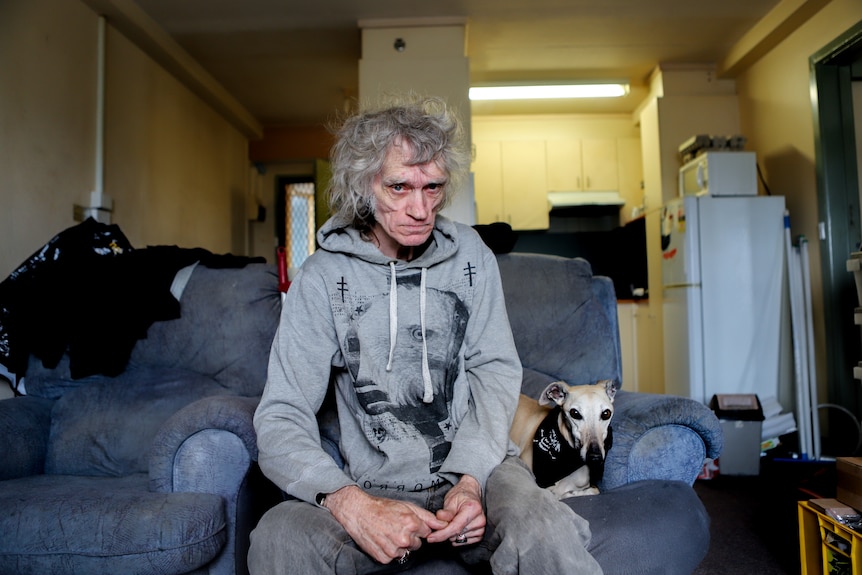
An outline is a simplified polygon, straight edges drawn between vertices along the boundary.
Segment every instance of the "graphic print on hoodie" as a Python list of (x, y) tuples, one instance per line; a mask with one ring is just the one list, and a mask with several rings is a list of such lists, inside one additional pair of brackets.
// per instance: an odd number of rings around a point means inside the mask
[[(390, 309), (392, 294), (388, 292), (372, 297), (356, 308), (350, 316), (345, 345), (347, 366), (352, 376), (359, 403), (367, 414), (365, 434), (377, 440), (377, 448), (385, 451), (386, 440), (423, 439), (429, 448), (429, 473), (437, 473), (449, 453), (452, 427), (449, 417), (455, 380), (459, 372), (459, 351), (463, 342), (468, 318), (467, 308), (455, 293), (424, 287), (419, 270), (413, 274), (397, 277), (397, 305), (394, 315)], [(393, 348), (390, 332), (380, 326), (387, 316), (397, 326)], [(426, 389), (427, 385), (423, 377), (423, 353), (426, 354), (431, 390)], [(424, 294), (424, 331), (421, 316), (423, 290)], [(430, 403), (425, 403), (429, 390), (433, 394)]]

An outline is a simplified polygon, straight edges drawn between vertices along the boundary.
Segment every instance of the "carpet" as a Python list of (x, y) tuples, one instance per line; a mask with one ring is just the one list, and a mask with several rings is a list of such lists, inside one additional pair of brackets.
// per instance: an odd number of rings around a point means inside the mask
[(795, 575), (800, 574), (797, 508), (797, 501), (820, 497), (834, 497), (835, 483), (834, 462), (809, 462), (778, 460), (763, 460), (758, 476), (718, 476), (709, 480), (698, 480), (694, 487), (711, 518), (711, 544), (707, 555), (693, 575), (755, 574), (760, 575)]

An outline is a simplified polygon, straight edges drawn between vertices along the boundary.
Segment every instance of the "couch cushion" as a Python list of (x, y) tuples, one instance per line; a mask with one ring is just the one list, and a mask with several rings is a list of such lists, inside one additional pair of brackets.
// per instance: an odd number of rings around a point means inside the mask
[(51, 399), (59, 398), (68, 391), (96, 382), (103, 381), (110, 378), (103, 375), (94, 375), (73, 379), (71, 375), (69, 355), (62, 356), (55, 368), (46, 368), (39, 359), (31, 355), (29, 361), (26, 377), (21, 385), (21, 392), (29, 396)]
[(223, 393), (251, 396), (261, 395), (266, 379), (266, 373), (271, 343), (278, 324), (281, 304), (277, 273), (274, 267), (263, 264), (250, 264), (242, 269), (213, 269), (198, 264), (184, 288), (180, 299), (181, 315), (180, 319), (157, 322), (149, 328), (146, 339), (139, 341), (132, 352), (130, 366), (148, 366), (179, 367), (212, 376), (224, 387)]
[(52, 413), (51, 428), (44, 472), (51, 474), (117, 476), (147, 471), (149, 453), (153, 439), (161, 426), (172, 414), (201, 397), (223, 393), (223, 389), (213, 378), (196, 373), (177, 369), (129, 369), (115, 378), (103, 378), (68, 391), (56, 401)]
[(43, 473), (50, 428), (50, 416), (54, 401), (41, 398), (21, 396), (0, 400), (0, 437), (5, 442), (0, 450), (0, 480), (9, 479)]
[(523, 375), (521, 393), (538, 400), (541, 394), (549, 384), (559, 380), (556, 378), (529, 368), (523, 368)]
[(589, 263), (582, 259), (546, 255), (513, 253), (498, 256), (498, 260), (509, 319), (521, 361), (524, 367), (566, 382), (570, 385), (593, 383), (602, 379), (613, 379), (621, 383), (621, 368), (615, 294), (612, 282), (609, 278), (594, 277)]
[[(574, 497), (566, 499), (564, 503), (590, 523), (591, 539), (587, 549), (599, 563), (606, 574), (617, 573), (688, 574), (693, 573), (709, 549), (710, 532), (709, 517), (706, 510), (694, 489), (684, 482), (667, 480), (645, 480), (633, 482), (615, 489), (604, 491), (598, 496)], [(736, 572), (727, 568), (726, 573)]]
[(0, 482), (0, 561), (0, 573), (34, 574), (57, 573), (111, 573), (129, 575), (141, 573), (184, 573), (206, 564), (219, 553), (226, 539), (224, 504), (218, 495), (195, 493), (152, 493), (147, 490), (147, 475), (138, 475), (121, 478), (92, 478), (44, 475)]

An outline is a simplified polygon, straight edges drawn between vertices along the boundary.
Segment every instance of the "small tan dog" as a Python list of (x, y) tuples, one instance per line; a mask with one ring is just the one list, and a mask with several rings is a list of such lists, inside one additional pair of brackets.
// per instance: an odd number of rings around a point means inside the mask
[(509, 437), (521, 448), (520, 457), (532, 470), (539, 485), (549, 489), (560, 499), (575, 496), (599, 494), (599, 490), (594, 485), (603, 475), (605, 455), (612, 445), (612, 431), (610, 424), (613, 414), (613, 403), (617, 388), (614, 380), (603, 380), (591, 385), (569, 386), (561, 381), (549, 384), (542, 393), (538, 401), (521, 394)]

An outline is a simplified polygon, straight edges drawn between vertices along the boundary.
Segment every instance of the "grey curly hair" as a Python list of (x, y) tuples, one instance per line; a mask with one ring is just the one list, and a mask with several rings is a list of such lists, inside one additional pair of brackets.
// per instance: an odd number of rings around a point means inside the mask
[(450, 203), (454, 190), (458, 190), (469, 170), (470, 155), (464, 141), (464, 132), (458, 117), (441, 98), (411, 96), (376, 110), (363, 111), (348, 118), (335, 130), (336, 142), (330, 154), (332, 174), (328, 190), (330, 209), (335, 220), (341, 225), (350, 225), (365, 232), (374, 225), (375, 199), (372, 185), (375, 178), (382, 170), (388, 150), (398, 143), (404, 143), (412, 155), (409, 162), (416, 165), (435, 162), (450, 178), (444, 188), (438, 211)]

